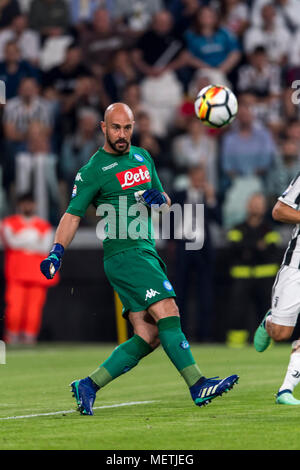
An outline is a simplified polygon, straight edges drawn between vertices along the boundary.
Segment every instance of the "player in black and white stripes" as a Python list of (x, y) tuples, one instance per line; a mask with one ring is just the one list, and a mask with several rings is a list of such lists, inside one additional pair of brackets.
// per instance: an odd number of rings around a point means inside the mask
[[(300, 310), (300, 172), (292, 181), (284, 193), (279, 197), (277, 202), (273, 209), (272, 215), (275, 220), (285, 223), (295, 225), (291, 238), (284, 256), (282, 264), (278, 272), (273, 286), (271, 308), (265, 316), (256, 331), (254, 338), (254, 343), (255, 349), (259, 352), (263, 352), (270, 344), (271, 338), (277, 341), (282, 341), (290, 338), (294, 330)], [(288, 367), (285, 378), (276, 396), (276, 403), (281, 404), (296, 405), (300, 405), (300, 401), (293, 396), (293, 391), (295, 387), (300, 381), (300, 339), (292, 343), (292, 351)]]

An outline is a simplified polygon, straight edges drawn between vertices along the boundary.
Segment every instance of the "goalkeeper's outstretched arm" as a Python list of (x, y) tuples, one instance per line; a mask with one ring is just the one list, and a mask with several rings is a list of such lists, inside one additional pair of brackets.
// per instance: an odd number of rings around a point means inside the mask
[(60, 269), (65, 248), (67, 248), (73, 239), (75, 235), (79, 225), (81, 217), (77, 216), (67, 213), (65, 213), (61, 219), (56, 231), (55, 235), (54, 244), (47, 258), (42, 261), (40, 267), (41, 271), (47, 279), (52, 279), (58, 270)]

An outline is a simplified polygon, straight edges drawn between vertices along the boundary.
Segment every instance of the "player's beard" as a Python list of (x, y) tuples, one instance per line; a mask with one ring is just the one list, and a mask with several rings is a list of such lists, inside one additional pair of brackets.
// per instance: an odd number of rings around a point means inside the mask
[[(107, 142), (109, 145), (117, 154), (121, 155), (125, 153), (127, 153), (130, 142), (124, 139), (118, 139), (114, 142), (112, 142), (107, 132), (106, 134), (106, 138)], [(118, 147), (118, 144), (119, 144), (123, 143), (127, 145), (123, 145), (122, 148)]]

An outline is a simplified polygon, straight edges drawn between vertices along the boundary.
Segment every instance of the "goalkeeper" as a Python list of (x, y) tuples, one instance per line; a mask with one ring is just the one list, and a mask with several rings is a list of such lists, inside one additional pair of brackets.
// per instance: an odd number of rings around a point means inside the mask
[[(41, 272), (50, 280), (60, 268), (64, 252), (73, 238), (90, 202), (97, 208), (104, 204), (110, 204), (118, 217), (115, 224), (108, 223), (108, 233), (103, 243), (104, 251), (104, 269), (110, 283), (118, 294), (123, 305), (123, 315), (132, 323), (134, 334), (129, 340), (118, 346), (106, 360), (94, 371), (88, 377), (72, 382), (71, 387), (81, 414), (92, 415), (97, 391), (122, 374), (130, 370), (161, 344), (164, 350), (185, 381), (196, 405), (201, 406), (232, 388), (239, 378), (236, 374), (221, 380), (217, 378), (210, 379), (203, 376), (193, 357), (190, 347), (181, 329), (179, 313), (174, 299), (175, 293), (167, 277), (165, 264), (157, 254), (151, 231), (151, 212), (149, 208), (144, 221), (148, 236), (142, 238), (124, 236), (124, 221), (126, 221), (125, 231), (133, 219), (121, 206), (120, 201), (126, 199), (128, 207), (139, 201), (148, 207), (166, 205), (170, 206), (171, 202), (161, 185), (152, 159), (146, 150), (131, 145), (134, 122), (133, 114), (130, 108), (122, 103), (114, 103), (107, 108), (101, 125), (105, 138), (104, 146), (95, 153), (86, 165), (79, 170), (75, 179), (71, 201), (57, 228), (53, 247), (49, 255), (41, 264)], [(144, 191), (141, 197), (138, 191)], [(111, 230), (116, 235), (111, 237)]]

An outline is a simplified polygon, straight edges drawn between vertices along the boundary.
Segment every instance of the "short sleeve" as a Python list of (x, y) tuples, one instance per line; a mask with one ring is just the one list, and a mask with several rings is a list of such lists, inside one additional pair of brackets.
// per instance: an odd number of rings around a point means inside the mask
[(147, 153), (151, 161), (152, 173), (152, 188), (159, 190), (160, 192), (164, 192), (162, 185), (157, 173), (154, 162), (152, 158), (148, 152)]
[(298, 174), (292, 181), (288, 187), (284, 192), (278, 199), (280, 201), (286, 204), (295, 209), (297, 209), (299, 204), (300, 204), (300, 171)]
[(94, 198), (100, 190), (100, 179), (92, 166), (93, 165), (88, 164), (80, 169), (75, 178), (75, 179), (70, 202), (66, 212), (78, 216), (83, 217), (88, 207), (93, 201)]

